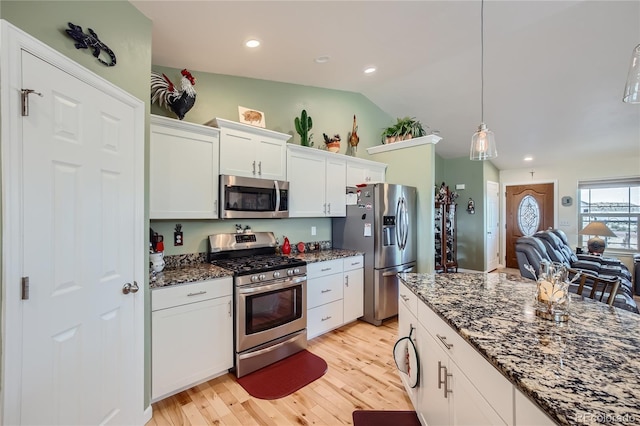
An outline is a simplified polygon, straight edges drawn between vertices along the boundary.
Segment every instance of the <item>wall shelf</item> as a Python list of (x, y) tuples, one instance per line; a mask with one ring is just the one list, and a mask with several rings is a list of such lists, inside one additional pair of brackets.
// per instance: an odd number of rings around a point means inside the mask
[(367, 147), (367, 151), (370, 155), (379, 153), (389, 151), (413, 147), (416, 146), (428, 144), (436, 144), (443, 138), (437, 135), (432, 134), (421, 137), (403, 141), (380, 145), (368, 148)]

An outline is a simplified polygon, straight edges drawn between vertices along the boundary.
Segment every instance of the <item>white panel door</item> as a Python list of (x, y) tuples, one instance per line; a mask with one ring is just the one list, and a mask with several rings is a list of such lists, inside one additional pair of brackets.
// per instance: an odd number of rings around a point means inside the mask
[(499, 183), (488, 181), (486, 185), (486, 245), (485, 249), (486, 263), (486, 271), (489, 272), (498, 268), (499, 264)]
[(135, 276), (136, 192), (134, 169), (134, 145), (142, 142), (135, 138), (135, 110), (130, 106), (24, 51), (22, 55), (23, 85), (42, 93), (42, 98), (31, 96), (29, 116), (23, 118), (23, 272), (30, 280), (30, 297), (22, 303), (22, 380), (20, 424), (131, 424), (139, 418), (142, 384), (135, 381), (142, 376), (135, 369), (139, 365), (136, 349), (135, 299), (143, 293), (123, 295), (123, 284), (132, 282)]

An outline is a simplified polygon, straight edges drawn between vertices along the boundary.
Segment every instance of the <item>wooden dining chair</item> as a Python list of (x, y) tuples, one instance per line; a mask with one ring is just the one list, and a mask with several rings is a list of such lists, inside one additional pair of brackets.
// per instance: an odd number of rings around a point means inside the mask
[[(600, 301), (609, 305), (613, 305), (620, 283), (619, 277), (612, 280), (596, 276), (570, 268), (569, 269), (569, 277), (572, 278), (577, 274), (581, 274), (578, 278), (578, 287), (576, 293), (579, 295)], [(590, 293), (586, 295), (585, 288)], [(606, 301), (604, 299), (606, 294), (608, 294)]]

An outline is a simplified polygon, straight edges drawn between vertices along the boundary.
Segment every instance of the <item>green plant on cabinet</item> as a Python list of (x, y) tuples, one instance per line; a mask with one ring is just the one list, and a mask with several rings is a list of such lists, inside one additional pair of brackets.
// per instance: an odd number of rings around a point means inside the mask
[(309, 133), (309, 132), (313, 125), (311, 117), (307, 114), (306, 110), (303, 109), (300, 117), (296, 117), (294, 120), (296, 131), (301, 137), (301, 146), (313, 146), (313, 142), (311, 140), (313, 135)]

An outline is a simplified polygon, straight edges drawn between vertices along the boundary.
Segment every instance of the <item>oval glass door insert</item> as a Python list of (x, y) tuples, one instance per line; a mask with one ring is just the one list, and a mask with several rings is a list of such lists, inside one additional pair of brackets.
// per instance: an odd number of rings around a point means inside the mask
[(517, 218), (519, 228), (522, 234), (526, 236), (531, 236), (537, 231), (540, 223), (540, 208), (536, 199), (532, 195), (527, 195), (522, 198), (518, 207)]

